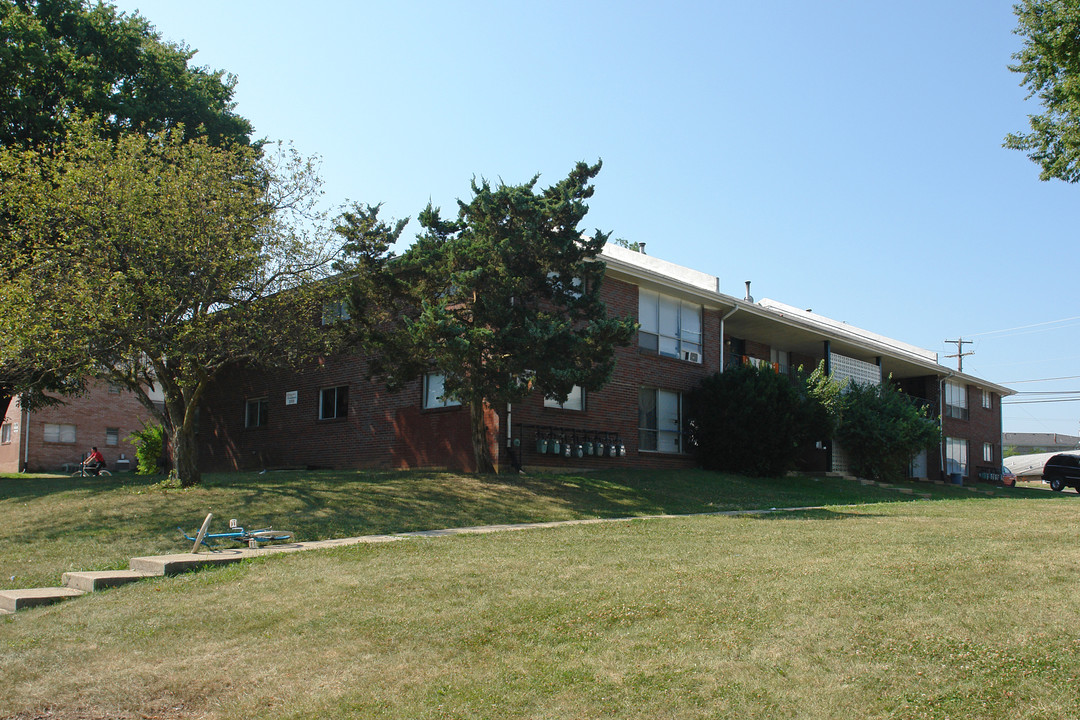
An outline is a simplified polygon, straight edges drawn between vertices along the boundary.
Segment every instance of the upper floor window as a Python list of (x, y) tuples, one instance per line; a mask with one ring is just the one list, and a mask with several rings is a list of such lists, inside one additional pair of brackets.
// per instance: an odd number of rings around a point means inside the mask
[(336, 300), (332, 301), (327, 301), (323, 304), (322, 321), (322, 325), (329, 325), (341, 321), (350, 319), (348, 302), (344, 300)]
[(44, 423), (44, 441), (56, 443), (76, 443), (76, 426), (73, 424), (62, 424)]
[(992, 395), (990, 391), (986, 390), (982, 390), (982, 407), (985, 409), (992, 409), (993, 405), (992, 400)]
[(246, 401), (245, 424), (246, 427), (262, 427), (268, 425), (268, 412), (269, 402), (267, 398), (257, 398)]
[(348, 417), (348, 386), (338, 386), (340, 387), (327, 388), (323, 389), (320, 394), (319, 420), (323, 420)]
[(639, 288), (639, 349), (698, 363), (702, 362), (702, 306), (687, 302), (649, 290)]
[(544, 398), (544, 407), (580, 411), (584, 411), (584, 393), (580, 386), (575, 385), (570, 392), (565, 402), (560, 403), (556, 398)]
[(445, 381), (444, 375), (437, 373), (430, 373), (425, 376), (424, 385), (424, 402), (423, 407), (426, 409), (457, 406), (461, 404), (458, 400), (450, 398), (446, 396), (444, 387)]
[(950, 382), (945, 382), (945, 416), (965, 420), (969, 419), (969, 413), (967, 399), (967, 387), (961, 384)]

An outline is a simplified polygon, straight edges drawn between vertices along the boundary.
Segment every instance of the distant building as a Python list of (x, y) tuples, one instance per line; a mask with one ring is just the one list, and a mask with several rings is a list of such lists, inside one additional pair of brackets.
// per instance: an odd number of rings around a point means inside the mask
[(81, 461), (93, 446), (98, 447), (105, 459), (107, 468), (111, 470), (135, 468), (134, 446), (127, 440), (132, 431), (141, 429), (145, 422), (151, 422), (151, 415), (132, 393), (115, 385), (97, 382), (90, 385), (86, 394), (68, 399), (65, 403), (30, 411), (24, 410), (14, 397), (0, 427), (0, 472), (53, 472), (70, 468)]
[(1050, 433), (1008, 433), (1003, 433), (1002, 442), (1007, 455), (1022, 455), (1044, 453), (1051, 453), (1076, 450), (1080, 449), (1080, 437)]

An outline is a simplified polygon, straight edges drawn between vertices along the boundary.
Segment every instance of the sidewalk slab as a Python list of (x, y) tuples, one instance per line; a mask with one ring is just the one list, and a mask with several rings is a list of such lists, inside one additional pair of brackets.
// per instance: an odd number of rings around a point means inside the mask
[(107, 588), (115, 587), (156, 575), (154, 574), (129, 570), (106, 571), (68, 572), (63, 574), (62, 579), (64, 586), (86, 592), (91, 592)]
[(159, 576), (177, 574), (198, 568), (216, 566), (239, 562), (245, 558), (244, 551), (238, 549), (209, 553), (187, 553), (157, 556), (151, 556), (131, 558), (129, 562), (130, 570), (136, 573)]
[(46, 588), (18, 589), (0, 591), (0, 609), (12, 613), (30, 607), (50, 604), (85, 594), (80, 590), (64, 587), (50, 587)]

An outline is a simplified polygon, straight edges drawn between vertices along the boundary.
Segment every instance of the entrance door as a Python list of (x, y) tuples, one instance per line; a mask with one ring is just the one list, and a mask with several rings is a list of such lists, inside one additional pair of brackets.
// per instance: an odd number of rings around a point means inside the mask
[(927, 451), (924, 449), (913, 459), (910, 468), (910, 474), (912, 478), (923, 479), (927, 479)]

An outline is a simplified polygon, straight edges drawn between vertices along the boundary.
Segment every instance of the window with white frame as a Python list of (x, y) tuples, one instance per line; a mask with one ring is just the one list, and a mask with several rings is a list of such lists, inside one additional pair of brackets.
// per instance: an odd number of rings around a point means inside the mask
[(348, 417), (348, 386), (339, 386), (337, 387), (325, 388), (320, 391), (319, 420), (342, 418)]
[(983, 461), (988, 462), (993, 462), (994, 459), (993, 444), (988, 442), (983, 444)]
[(445, 395), (445, 380), (444, 375), (437, 373), (430, 373), (425, 376), (424, 399), (423, 408), (429, 409), (458, 406), (461, 404), (458, 400), (450, 398)]
[(683, 428), (683, 407), (682, 394), (653, 388), (641, 388), (639, 392), (639, 450), (678, 454), (685, 451)]
[(993, 405), (992, 400), (992, 393), (988, 390), (982, 390), (982, 407), (985, 409), (992, 409)]
[(119, 428), (106, 428), (105, 446), (117, 446), (119, 443)]
[(44, 423), (44, 441), (52, 443), (76, 443), (76, 426), (73, 424), (62, 424)]
[(698, 363), (702, 363), (702, 306), (639, 287), (639, 349), (646, 351)]
[(12, 436), (12, 423), (4, 423), (0, 428), (0, 444), (10, 444)]
[(565, 402), (560, 402), (554, 398), (544, 398), (544, 407), (549, 408), (555, 408), (567, 410), (584, 411), (584, 394), (581, 386), (574, 385), (567, 397)]
[(968, 440), (949, 437), (946, 440), (946, 470), (948, 474), (958, 473), (965, 477), (968, 473)]
[(967, 387), (961, 384), (950, 382), (945, 382), (945, 416), (965, 420), (969, 419), (969, 413), (967, 399)]
[(245, 427), (251, 428), (260, 427), (265, 427), (268, 423), (268, 416), (269, 400), (266, 398), (257, 398), (247, 400), (245, 414)]

